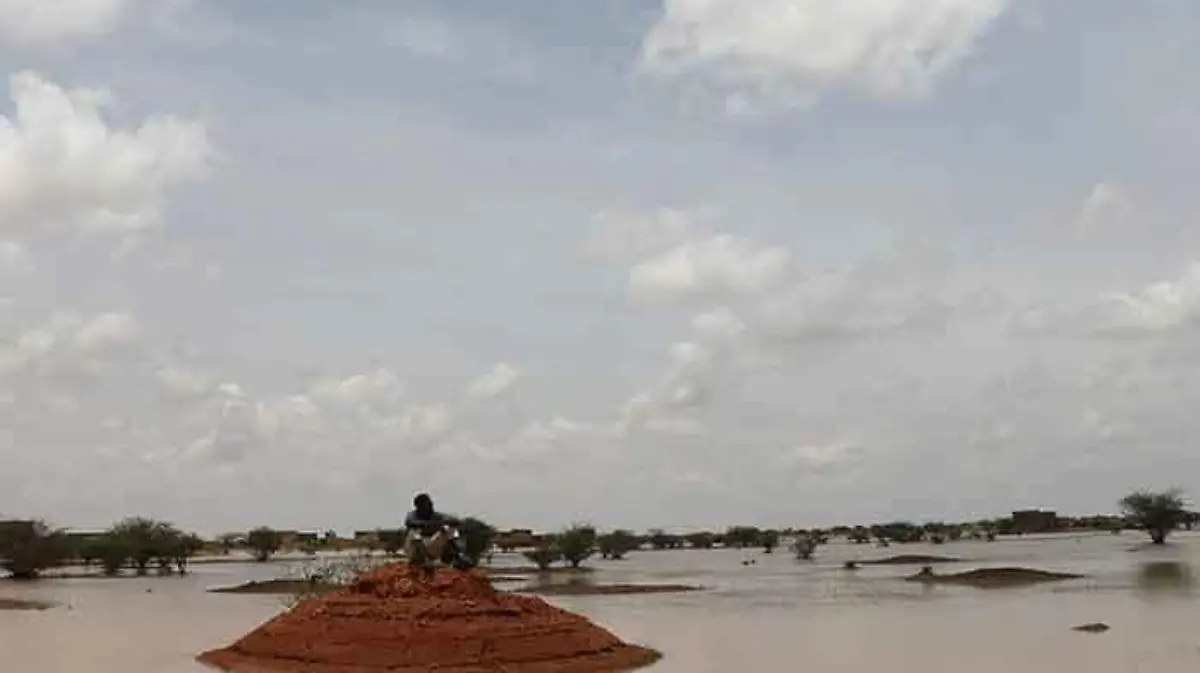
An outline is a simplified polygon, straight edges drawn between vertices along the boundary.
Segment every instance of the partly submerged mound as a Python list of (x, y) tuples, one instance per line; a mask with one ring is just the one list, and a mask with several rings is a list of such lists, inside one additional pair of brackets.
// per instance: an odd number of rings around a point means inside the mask
[(371, 571), (344, 589), (309, 600), (259, 627), (229, 647), (204, 653), (198, 660), (219, 669), (240, 673), (415, 673), (435, 670), (441, 673), (615, 673), (637, 669), (659, 660), (658, 652), (624, 643), (613, 634), (578, 615), (554, 607), (537, 597), (496, 591), (483, 573), (440, 570), (430, 579), (400, 563)]
[(1082, 575), (1046, 571), (1016, 567), (987, 568), (946, 575), (934, 574), (931, 568), (926, 567), (916, 574), (906, 578), (907, 580), (935, 584), (946, 584), (970, 586), (980, 588), (1006, 588), (1083, 578)]
[(293, 594), (326, 593), (337, 590), (343, 587), (334, 583), (299, 579), (274, 579), (262, 581), (253, 581), (234, 586), (213, 588), (208, 590), (209, 593), (236, 594)]
[(43, 601), (9, 598), (0, 597), (0, 611), (40, 611), (52, 608), (56, 604)]
[(956, 563), (961, 562), (961, 559), (949, 557), (922, 555), (898, 555), (880, 559), (868, 560), (858, 562), (863, 565), (920, 565), (933, 564)]

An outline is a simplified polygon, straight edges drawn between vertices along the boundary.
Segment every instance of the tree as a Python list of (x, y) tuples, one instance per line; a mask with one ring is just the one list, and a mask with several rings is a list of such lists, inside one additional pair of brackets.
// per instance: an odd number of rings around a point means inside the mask
[(163, 572), (170, 572), (171, 564), (181, 555), (183, 534), (171, 524), (142, 517), (130, 517), (113, 525), (105, 534), (116, 542), (113, 548), (119, 548), (124, 552), (126, 560), (134, 566), (138, 575), (146, 575), (151, 562), (157, 561)]
[(677, 536), (672, 535), (666, 532), (662, 529), (653, 529), (648, 532), (647, 538), (651, 546), (657, 550), (663, 550), (673, 548), (677, 546), (678, 540)]
[(187, 573), (187, 566), (189, 559), (204, 549), (205, 541), (195, 534), (182, 534), (175, 539), (170, 546), (171, 559), (175, 565), (178, 573), (182, 575)]
[(1171, 532), (1186, 521), (1187, 513), (1184, 500), (1179, 490), (1172, 489), (1164, 492), (1136, 491), (1128, 495), (1120, 501), (1120, 505), (1127, 518), (1136, 526), (1148, 532), (1154, 545), (1163, 545)]
[(562, 557), (573, 568), (577, 568), (588, 558), (596, 552), (597, 534), (595, 527), (576, 524), (556, 536), (555, 543)]
[(597, 540), (597, 547), (603, 558), (618, 560), (622, 558), (629, 552), (638, 549), (640, 541), (637, 535), (630, 531), (619, 529), (600, 536)]
[(766, 530), (761, 532), (760, 536), (757, 543), (764, 548), (764, 553), (772, 553), (774, 549), (778, 546), (780, 538), (780, 533), (776, 530)]
[(684, 538), (691, 547), (697, 549), (711, 549), (714, 545), (716, 541), (716, 535), (710, 532), (702, 531), (688, 534)]
[(536, 565), (539, 571), (545, 572), (549, 570), (552, 564), (562, 558), (561, 554), (557, 548), (551, 544), (547, 544), (532, 550), (523, 551), (523, 556), (528, 560)]
[(759, 529), (755, 527), (743, 526), (736, 526), (728, 529), (723, 537), (725, 545), (740, 549), (757, 545), (760, 539), (761, 533)]
[(248, 547), (252, 550), (255, 559), (259, 562), (265, 562), (282, 547), (282, 536), (277, 530), (264, 526), (260, 526), (248, 532), (246, 539)]
[(480, 519), (467, 517), (460, 521), (458, 528), (465, 554), (473, 565), (478, 564), (481, 558), (491, 549), (493, 540), (497, 532), (495, 528)]
[(15, 580), (36, 580), (44, 570), (51, 568), (68, 559), (72, 552), (70, 542), (64, 531), (49, 527), (44, 521), (35, 521), (7, 523), (0, 528), (0, 566)]

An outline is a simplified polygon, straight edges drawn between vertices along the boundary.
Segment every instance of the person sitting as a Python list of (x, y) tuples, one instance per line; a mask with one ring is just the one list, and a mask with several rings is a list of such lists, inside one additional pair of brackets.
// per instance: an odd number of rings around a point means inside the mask
[(424, 544), (423, 564), (431, 565), (442, 559), (450, 539), (446, 527), (456, 527), (461, 522), (458, 518), (436, 510), (431, 497), (426, 493), (419, 493), (413, 500), (414, 509), (405, 516), (406, 534), (404, 552), (410, 563), (417, 557), (417, 545)]

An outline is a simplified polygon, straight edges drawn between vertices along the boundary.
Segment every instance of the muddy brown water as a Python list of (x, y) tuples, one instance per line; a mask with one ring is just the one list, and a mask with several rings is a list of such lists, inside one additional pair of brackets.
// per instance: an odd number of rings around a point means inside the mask
[[(947, 572), (983, 567), (1020, 566), (1087, 575), (1084, 579), (1003, 591), (907, 583), (901, 578), (919, 569), (902, 566), (864, 566), (850, 573), (842, 567), (845, 561), (885, 557), (897, 551), (835, 542), (820, 548), (813, 562), (796, 561), (788, 554), (737, 550), (640, 552), (622, 561), (594, 561), (593, 582), (694, 584), (708, 587), (703, 592), (658, 595), (553, 597), (550, 602), (585, 614), (628, 640), (663, 650), (666, 659), (646, 671), (657, 673), (724, 673), (752, 666), (771, 671), (919, 671), (923, 673), (1059, 673), (1073, 669), (1101, 673), (1200, 671), (1200, 535), (1181, 534), (1165, 549), (1141, 549), (1143, 537), (1130, 533), (1045, 537), (902, 547), (902, 552), (955, 555), (965, 562), (943, 566)], [(196, 653), (229, 642), (284, 608), (279, 596), (206, 594), (206, 589), (277, 577), (297, 570), (281, 564), (199, 564), (187, 578), (57, 580), (30, 585), (0, 584), (0, 596), (57, 602), (63, 605), (43, 612), (0, 611), (0, 671), (15, 673), (201, 673), (207, 670), (191, 660)], [(1112, 630), (1098, 635), (1074, 632), (1072, 626), (1104, 621)], [(521, 559), (496, 556), (496, 565), (520, 564)], [(741, 565), (750, 556), (758, 563)]]

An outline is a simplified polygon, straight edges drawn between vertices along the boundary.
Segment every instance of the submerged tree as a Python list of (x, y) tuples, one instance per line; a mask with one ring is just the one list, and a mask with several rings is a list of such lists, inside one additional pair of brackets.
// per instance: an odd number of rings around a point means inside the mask
[(1126, 516), (1134, 525), (1147, 531), (1154, 545), (1164, 545), (1168, 535), (1187, 520), (1187, 512), (1182, 494), (1176, 488), (1162, 492), (1136, 491), (1128, 495), (1119, 502)]
[(564, 560), (573, 568), (577, 568), (595, 553), (597, 548), (597, 533), (595, 527), (577, 524), (556, 536), (555, 545)]
[(280, 533), (268, 527), (262, 526), (249, 531), (246, 537), (247, 546), (251, 549), (256, 560), (260, 562), (265, 562), (276, 552), (281, 548), (283, 540)]
[(763, 530), (758, 540), (758, 545), (762, 546), (765, 553), (772, 553), (775, 548), (779, 545), (780, 537), (779, 531), (775, 530)]
[(523, 552), (524, 557), (537, 566), (538, 570), (544, 572), (549, 570), (551, 565), (562, 558), (561, 554), (557, 548), (552, 544), (546, 544), (535, 549)]
[(640, 540), (637, 535), (630, 531), (620, 529), (598, 536), (597, 543), (598, 550), (603, 558), (616, 560), (621, 559), (629, 552), (636, 550), (640, 547)]
[(16, 580), (36, 580), (43, 571), (58, 565), (70, 557), (72, 553), (71, 545), (64, 531), (50, 528), (45, 522), (39, 521), (7, 522), (0, 530), (0, 567)]

